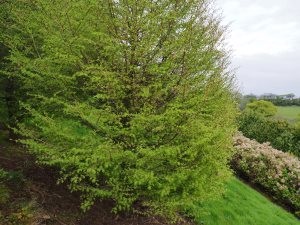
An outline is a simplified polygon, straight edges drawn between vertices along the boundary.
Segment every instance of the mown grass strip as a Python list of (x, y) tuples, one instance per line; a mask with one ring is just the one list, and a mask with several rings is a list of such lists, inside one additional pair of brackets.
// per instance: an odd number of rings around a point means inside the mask
[[(227, 190), (221, 199), (208, 202), (203, 204), (199, 204), (199, 215), (195, 215), (195, 219), (198, 224), (211, 225), (299, 225), (300, 221), (291, 214), (279, 206), (276, 205), (264, 196), (241, 181), (235, 178), (233, 178), (227, 185)], [(205, 211), (205, 215), (203, 215), (203, 210)]]

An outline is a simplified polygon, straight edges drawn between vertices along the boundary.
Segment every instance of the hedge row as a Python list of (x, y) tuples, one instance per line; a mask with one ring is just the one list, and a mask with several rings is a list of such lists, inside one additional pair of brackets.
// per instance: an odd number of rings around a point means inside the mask
[(300, 129), (295, 126), (284, 120), (276, 120), (271, 118), (267, 118), (255, 113), (251, 112), (243, 112), (239, 118), (239, 129), (247, 138), (254, 139), (260, 143), (269, 142), (271, 146), (282, 151), (292, 152), (296, 156), (300, 157)]
[(232, 164), (234, 169), (240, 174), (249, 179), (252, 183), (260, 185), (279, 201), (291, 207), (297, 216), (300, 216), (300, 162), (298, 158), (289, 153), (285, 153), (275, 149), (270, 146), (269, 143), (260, 144), (243, 136), (242, 134), (239, 134), (234, 138), (236, 153), (233, 158)]

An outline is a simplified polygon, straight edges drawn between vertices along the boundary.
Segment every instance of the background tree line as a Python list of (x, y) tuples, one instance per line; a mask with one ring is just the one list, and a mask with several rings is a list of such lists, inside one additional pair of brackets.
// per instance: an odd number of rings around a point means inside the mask
[(250, 103), (257, 100), (263, 100), (271, 102), (275, 105), (278, 106), (300, 106), (300, 98), (296, 98), (294, 94), (283, 95), (267, 94), (260, 96), (252, 94), (248, 94), (250, 95), (241, 95), (240, 100), (240, 108), (243, 110), (246, 106), (247, 103)]

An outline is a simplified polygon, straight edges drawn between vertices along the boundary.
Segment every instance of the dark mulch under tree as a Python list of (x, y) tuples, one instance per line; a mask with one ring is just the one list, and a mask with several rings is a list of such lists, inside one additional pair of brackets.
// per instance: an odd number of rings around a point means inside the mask
[[(21, 178), (17, 183), (11, 185), (12, 190), (9, 201), (6, 205), (0, 205), (0, 211), (2, 214), (2, 218), (11, 218), (12, 214), (16, 219), (20, 219), (20, 223), (28, 224), (37, 225), (122, 225), (131, 225), (170, 224), (162, 218), (146, 216), (134, 213), (113, 214), (111, 210), (114, 204), (113, 201), (99, 201), (88, 211), (84, 213), (80, 208), (80, 196), (76, 193), (70, 193), (66, 186), (56, 184), (57, 173), (51, 168), (47, 168), (38, 166), (34, 163), (34, 158), (28, 155), (25, 149), (14, 143), (2, 143), (0, 146), (0, 167), (8, 171), (14, 171), (20, 174)], [(14, 208), (17, 205), (24, 205), (24, 202), (28, 204), (31, 211), (26, 213), (31, 215), (26, 219), (23, 211), (21, 212)], [(192, 225), (193, 223), (187, 219), (183, 219), (183, 221), (177, 223), (177, 225)], [(0, 217), (0, 224), (3, 223)]]

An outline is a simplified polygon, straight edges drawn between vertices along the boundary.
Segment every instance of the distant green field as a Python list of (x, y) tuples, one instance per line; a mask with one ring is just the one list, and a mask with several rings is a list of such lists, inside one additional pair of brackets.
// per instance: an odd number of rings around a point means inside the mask
[[(228, 183), (227, 188), (228, 189), (222, 199), (213, 201), (203, 205), (204, 209), (209, 212), (204, 216), (199, 214), (198, 218), (195, 219), (198, 224), (209, 225), (300, 225), (300, 221), (282, 208), (272, 203), (272, 202), (250, 187), (237, 179), (233, 179)], [(198, 211), (203, 212), (201, 208)]]
[(295, 122), (297, 118), (297, 117), (300, 113), (300, 107), (298, 106), (279, 106), (277, 107), (278, 111), (276, 115), (276, 117), (289, 120), (291, 122)]

